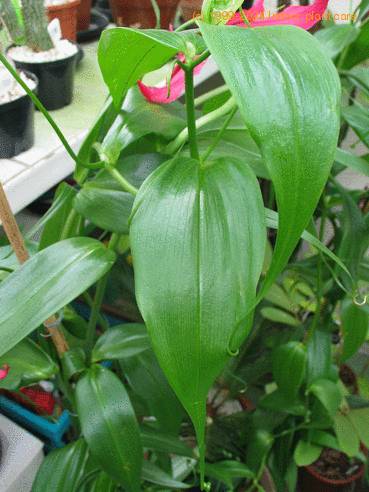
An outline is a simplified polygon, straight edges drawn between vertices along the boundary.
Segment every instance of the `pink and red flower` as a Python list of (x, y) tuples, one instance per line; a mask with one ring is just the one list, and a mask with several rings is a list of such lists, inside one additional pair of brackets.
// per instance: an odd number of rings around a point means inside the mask
[(1, 369), (0, 367), (0, 380), (2, 380), (6, 378), (9, 372), (10, 368), (8, 365), (3, 365)]
[[(255, 4), (249, 9), (243, 11), (250, 24), (246, 25), (241, 15), (237, 12), (227, 24), (230, 25), (244, 27), (258, 27), (276, 25), (293, 25), (307, 30), (311, 28), (322, 19), (328, 4), (328, 0), (315, 0), (313, 4), (306, 6), (290, 6), (268, 18), (264, 11), (264, 0), (256, 0)], [(185, 86), (185, 75), (183, 70), (180, 66), (176, 65), (173, 70), (169, 86), (169, 91), (167, 86), (159, 87), (151, 87), (146, 85), (141, 81), (137, 82), (143, 95), (149, 102), (161, 104), (167, 104), (176, 100), (184, 94)], [(200, 73), (206, 61), (197, 66), (194, 71), (195, 75)], [(184, 56), (180, 54), (179, 59), (184, 62)]]

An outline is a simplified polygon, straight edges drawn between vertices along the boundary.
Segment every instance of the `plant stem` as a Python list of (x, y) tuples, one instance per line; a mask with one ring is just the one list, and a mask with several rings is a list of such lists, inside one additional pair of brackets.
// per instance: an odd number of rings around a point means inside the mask
[(160, 9), (156, 0), (151, 0), (151, 3), (155, 14), (156, 20), (156, 29), (160, 29), (161, 27), (161, 16)]
[(223, 125), (214, 139), (204, 154), (201, 158), (202, 163), (204, 163), (215, 149), (219, 143), (223, 135), (234, 116), (237, 110), (237, 107), (234, 107), (226, 119)]
[[(223, 116), (230, 112), (236, 105), (235, 101), (232, 96), (225, 104), (213, 111), (201, 117), (197, 120), (195, 120), (196, 128), (198, 129)], [(189, 133), (188, 128), (185, 128), (176, 138), (174, 141), (167, 145), (163, 152), (170, 154), (174, 154), (189, 138)]]
[(74, 225), (74, 223), (78, 215), (77, 211), (73, 208), (72, 207), (65, 223), (60, 237), (60, 241), (64, 240), (69, 238)]
[(107, 169), (108, 171), (111, 175), (117, 182), (121, 186), (123, 190), (135, 196), (137, 195), (138, 191), (138, 189), (128, 182), (120, 173), (116, 168), (108, 167)]
[(175, 30), (175, 32), (179, 32), (185, 30), (187, 27), (196, 23), (196, 18), (195, 20), (194, 18), (187, 21), (180, 26)]
[(197, 142), (196, 121), (195, 115), (194, 94), (194, 88), (193, 69), (187, 68), (185, 72), (186, 93), (185, 91), (186, 98), (187, 120), (188, 137), (189, 141), (190, 150), (190, 154), (193, 159), (199, 159), (199, 154)]
[(201, 105), (205, 102), (212, 98), (224, 93), (228, 91), (228, 87), (227, 85), (223, 85), (206, 93), (194, 99), (195, 108)]
[[(87, 354), (90, 356), (93, 348), (96, 331), (96, 327), (99, 316), (102, 303), (107, 285), (109, 274), (109, 272), (98, 281), (91, 311), (90, 317), (87, 328), (86, 345)], [(108, 245), (108, 249), (114, 250), (118, 242), (119, 238), (118, 234), (113, 233), (110, 240)]]

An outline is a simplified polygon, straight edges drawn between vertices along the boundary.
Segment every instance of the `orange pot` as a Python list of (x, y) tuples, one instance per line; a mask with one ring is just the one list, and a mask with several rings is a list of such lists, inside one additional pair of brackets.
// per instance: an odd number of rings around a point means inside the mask
[(80, 0), (72, 0), (60, 5), (50, 6), (47, 7), (47, 11), (49, 22), (56, 18), (58, 18), (60, 22), (62, 34), (62, 37), (71, 41), (76, 41), (77, 37), (77, 14), (78, 8), (80, 4)]
[(91, 21), (91, 14), (92, 0), (81, 0), (81, 2), (78, 8), (77, 25), (77, 31), (84, 31), (88, 29), (90, 25)]
[[(141, 0), (139, 3), (131, 0), (109, 0), (113, 16), (114, 22), (119, 26), (129, 26), (147, 29), (148, 28), (155, 28), (156, 24), (156, 20), (155, 13), (152, 6), (151, 0)], [(161, 28), (168, 29), (170, 24), (173, 22), (179, 2), (179, 0), (157, 0), (161, 15)]]

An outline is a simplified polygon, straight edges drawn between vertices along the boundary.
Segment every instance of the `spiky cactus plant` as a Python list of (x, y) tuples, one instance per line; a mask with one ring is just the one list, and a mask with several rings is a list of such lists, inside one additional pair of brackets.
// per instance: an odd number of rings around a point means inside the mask
[(46, 51), (54, 47), (52, 40), (47, 29), (48, 24), (44, 4), (44, 0), (21, 0), (21, 9), (23, 24), (19, 21), (14, 4), (14, 0), (1, 0), (0, 15), (2, 22), (5, 26), (13, 43), (20, 45), (25, 44), (35, 52)]
[(45, 11), (44, 0), (22, 0), (22, 10), (26, 41), (27, 46), (28, 46), (35, 51), (46, 51), (54, 47), (52, 40), (47, 29), (47, 19)]

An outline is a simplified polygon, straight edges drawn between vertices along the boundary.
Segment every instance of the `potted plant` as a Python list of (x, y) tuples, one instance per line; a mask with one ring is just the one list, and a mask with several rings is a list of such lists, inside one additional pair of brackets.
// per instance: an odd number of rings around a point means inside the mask
[(81, 4), (80, 0), (45, 0), (45, 5), (47, 9), (47, 15), (50, 22), (54, 19), (59, 19), (63, 39), (67, 39), (71, 41), (75, 42), (77, 38), (77, 29), (80, 30), (77, 26), (78, 22), (82, 22), (84, 26), (89, 18), (91, 5), (85, 0)]
[(80, 4), (78, 8), (77, 23), (77, 31), (84, 31), (88, 29), (90, 25), (91, 21), (91, 14), (92, 0), (81, 0)]
[[(168, 29), (170, 24), (173, 22), (179, 2), (179, 0), (142, 0), (139, 7), (128, 0), (110, 0), (110, 4), (114, 21), (119, 26), (129, 26), (147, 29), (148, 28), (154, 28), (158, 23), (163, 29)], [(158, 19), (158, 11), (160, 11), (160, 22)]]
[[(35, 74), (39, 81), (38, 91), (39, 97), (46, 108), (50, 110), (58, 109), (71, 103), (73, 97), (74, 79), (77, 51), (76, 45), (65, 39), (60, 39), (60, 32), (56, 24), (55, 34), (51, 37), (47, 28), (43, 2), (39, 0), (33, 1), (26, 0), (21, 4), (22, 24), (17, 28), (24, 30), (21, 38), (14, 29), (14, 25), (8, 22), (9, 16), (3, 16), (3, 21), (14, 44), (7, 50), (7, 55), (15, 64), (18, 69), (27, 70)], [(10, 12), (14, 7), (10, 1), (6, 0), (7, 8)]]
[[(342, 102), (345, 121), (369, 145), (362, 124), (366, 97), (353, 107), (353, 85), (359, 93), (367, 91), (365, 69), (356, 65), (367, 59), (359, 38), (369, 24), (358, 22), (342, 53), (329, 57), (320, 40), (307, 32), (322, 16), (328, 3), (320, 1), (304, 7), (291, 6), (266, 20), (255, 18), (255, 8), (238, 12), (239, 2), (219, 11), (219, 2), (207, 1), (191, 32), (180, 26), (175, 31), (149, 30), (121, 27), (103, 32), (98, 55), (101, 72), (111, 95), (77, 155), (52, 118), (31, 91), (27, 91), (61, 139), (76, 164), (73, 183), (60, 183), (51, 208), (30, 233), (41, 235), (31, 258), (0, 185), (0, 216), (10, 245), (4, 239), (0, 252), (0, 352), (4, 383), (15, 375), (11, 354), (32, 332), (37, 346), (53, 360), (57, 371), (51, 376), (58, 396), (73, 417), (64, 448), (49, 453), (35, 480), (34, 491), (47, 490), (52, 473), (55, 489), (66, 484), (70, 490), (124, 489), (130, 492), (177, 489), (260, 490), (267, 487), (295, 491), (299, 470), (315, 462), (326, 447), (346, 454), (354, 467), (367, 460), (359, 445), (369, 442), (365, 396), (351, 395), (339, 378), (339, 366), (355, 356), (368, 334), (368, 315), (366, 303), (369, 194), (362, 186), (350, 191), (338, 181), (343, 170), (353, 168), (367, 176), (367, 160), (341, 149), (341, 75), (349, 97)], [(143, 320), (112, 326), (101, 307), (123, 285)], [(224, 77), (225, 85), (195, 98), (194, 80), (212, 55)], [(160, 69), (163, 82), (150, 87), (145, 76)], [(87, 303), (86, 320), (74, 311), (76, 298)], [(25, 85), (3, 55), (0, 59), (20, 84)], [(286, 26), (286, 17), (301, 28)], [(124, 310), (126, 298), (115, 301)]]

